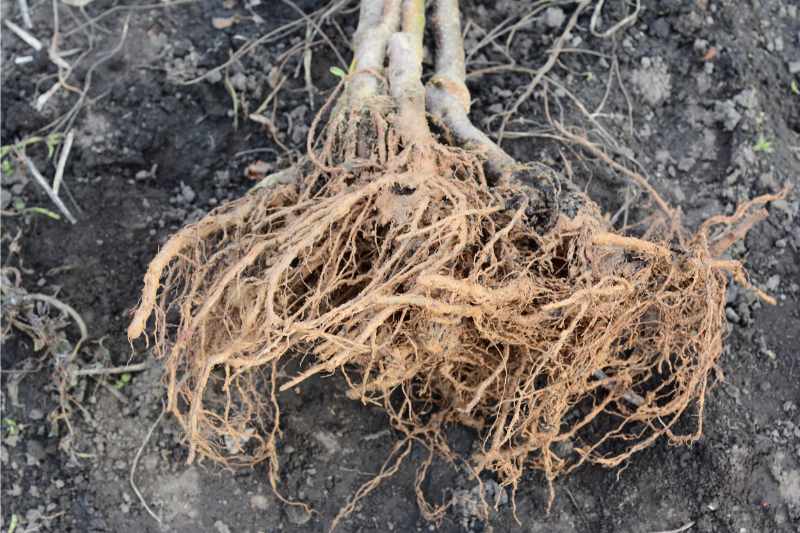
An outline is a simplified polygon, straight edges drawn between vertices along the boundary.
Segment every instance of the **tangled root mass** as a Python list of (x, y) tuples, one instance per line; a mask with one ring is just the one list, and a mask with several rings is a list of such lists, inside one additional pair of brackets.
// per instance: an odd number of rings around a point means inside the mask
[[(612, 468), (661, 437), (684, 444), (700, 437), (705, 396), (722, 350), (727, 273), (746, 284), (741, 264), (715, 257), (764, 213), (753, 209), (771, 197), (744, 205), (735, 216), (712, 218), (693, 235), (675, 235), (669, 223), (652, 225), (645, 239), (616, 234), (594, 202), (579, 193), (569, 193), (558, 202), (542, 202), (526, 185), (512, 180), (490, 187), (479, 154), (433, 142), (412, 142), (398, 130), (392, 103), (376, 98), (367, 104), (334, 107), (318, 147), (312, 147), (298, 181), (253, 191), (178, 232), (162, 248), (146, 274), (142, 300), (128, 331), (132, 339), (144, 334), (149, 321), (156, 356), (164, 360), (169, 409), (184, 429), (192, 461), (197, 454), (234, 466), (268, 461), (273, 487), (278, 477), (279, 393), (317, 374), (341, 373), (347, 381), (349, 398), (381, 407), (407, 442), (418, 442), (447, 458), (453, 457), (442, 431), (447, 424), (463, 424), (477, 431), (481, 450), (470, 459), (474, 472), (490, 471), (514, 490), (525, 469), (541, 469), (549, 483), (587, 461)], [(279, 370), (292, 359), (306, 361), (299, 374), (279, 381)], [(420, 501), (427, 517), (436, 518), (442, 512)], [(679, 433), (677, 423), (689, 410), (694, 414)]]

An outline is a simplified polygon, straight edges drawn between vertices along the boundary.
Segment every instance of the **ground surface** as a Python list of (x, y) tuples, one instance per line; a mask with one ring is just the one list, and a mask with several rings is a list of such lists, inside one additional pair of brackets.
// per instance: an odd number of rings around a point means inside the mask
[[(132, 352), (124, 333), (148, 261), (171, 232), (219, 203), (242, 194), (253, 182), (244, 177), (247, 166), (260, 159), (273, 169), (285, 167), (303, 151), (308, 124), (336, 81), (328, 71), (337, 56), (317, 35), (308, 71), (314, 88), (309, 95), (301, 52), (283, 62), (285, 53), (305, 38), (305, 24), (283, 38), (261, 44), (225, 71), (209, 72), (249, 41), (300, 17), (289, 2), (213, 1), (108, 11), (126, 3), (97, 0), (81, 10), (60, 4), (61, 51), (92, 49), (64, 58), (76, 66), (68, 81), (89, 91), (74, 121), (75, 140), (60, 194), (79, 221), (75, 226), (28, 209), (15, 217), (7, 213), (33, 207), (57, 210), (18, 162), (2, 175), (3, 265), (19, 268), (24, 291), (56, 296), (81, 314), (91, 335), (74, 362), (82, 368), (149, 361), (143, 345)], [(28, 337), (14, 329), (2, 345), (2, 529), (75, 532), (205, 531), (220, 532), (323, 531), (357, 487), (379, 469), (394, 441), (383, 416), (346, 399), (339, 377), (319, 379), (283, 396), (282, 491), (311, 504), (320, 514), (311, 516), (276, 501), (262, 468), (231, 473), (205, 461), (188, 466), (177, 426), (168, 417), (158, 424), (138, 461), (134, 478), (162, 525), (145, 512), (128, 482), (132, 461), (162, 409), (158, 367), (131, 375), (132, 379), (80, 377), (69, 392), (84, 409), (73, 408), (71, 442), (63, 423), (54, 425), (47, 419), (57, 406), (53, 356), (42, 357)], [(791, 184), (800, 188), (800, 11), (794, 1), (650, 0), (633, 25), (606, 38), (590, 34), (590, 10), (581, 16), (548, 80), (552, 98), (566, 105), (565, 122), (582, 126), (623, 156), (635, 157), (658, 190), (683, 210), (690, 225), (715, 212), (730, 212), (738, 201)], [(433, 500), (455, 492), (460, 503), (449, 511), (441, 531), (651, 532), (691, 525), (692, 532), (800, 532), (800, 215), (796, 193), (772, 206), (770, 219), (756, 227), (732, 255), (747, 261), (754, 283), (777, 296), (778, 306), (761, 306), (747, 291), (732, 289), (728, 296), (729, 334), (721, 367), (726, 379), (708, 394), (704, 438), (689, 448), (658, 445), (636, 456), (622, 472), (589, 467), (560, 482), (552, 511), (545, 514), (546, 489), (540, 475), (527, 475), (517, 495), (517, 524), (506, 497), (488, 525), (472, 517), (476, 482), (444, 465), (437, 465), (423, 490)], [(25, 140), (73, 107), (79, 96), (60, 88), (38, 112), (33, 102), (53, 85), (57, 69), (45, 53), (55, 26), (51, 2), (30, 0), (35, 35), (46, 43), (31, 63), (15, 65), (14, 59), (34, 52), (4, 27), (2, 42), (2, 144)], [(539, 68), (575, 6), (563, 1), (520, 26), (507, 50), (505, 36), (476, 50), (486, 32), (510, 17), (514, 23), (531, 10), (527, 2), (464, 1), (470, 72), (515, 61), (517, 67)], [(545, 133), (540, 85), (508, 123), (505, 145), (520, 160), (571, 160), (575, 178), (612, 214), (628, 199), (640, 207), (624, 180), (568, 148), (522, 132)], [(428, 531), (414, 500), (413, 475), (422, 454), (419, 449), (392, 480), (364, 500), (340, 531)], [(524, 94), (532, 75), (519, 71), (471, 76), (476, 124), (496, 133), (502, 112)], [(246, 117), (282, 82), (280, 94), (262, 114), (274, 121), (275, 135)], [(55, 172), (44, 145), (30, 146), (26, 151), (48, 177)], [(623, 2), (608, 1), (598, 32), (624, 17)], [(597, 123), (577, 115), (560, 83), (585, 104)], [(455, 429), (451, 439), (465, 453), (472, 447), (472, 433)], [(347, 61), (347, 46), (335, 25), (323, 27)], [(346, 35), (355, 27), (354, 10), (334, 18)], [(15, 2), (2, 3), (3, 17), (24, 25)], [(55, 324), (73, 344), (79, 339), (76, 327)], [(38, 308), (33, 313), (56, 320), (58, 310)], [(319, 7), (309, 0), (296, 3), (308, 14)], [(180, 83), (207, 73), (206, 78), (193, 84)], [(237, 94), (236, 128), (231, 91)]]

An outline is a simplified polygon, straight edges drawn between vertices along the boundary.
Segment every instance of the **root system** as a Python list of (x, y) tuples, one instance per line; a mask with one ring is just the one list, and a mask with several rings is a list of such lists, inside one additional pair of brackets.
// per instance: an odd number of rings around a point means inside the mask
[[(447, 424), (463, 424), (477, 431), (481, 449), (469, 461), (476, 475), (489, 470), (514, 491), (526, 469), (540, 469), (551, 483), (585, 462), (613, 468), (662, 437), (673, 443), (689, 443), (701, 435), (705, 394), (716, 372), (725, 333), (724, 303), (729, 274), (748, 285), (742, 265), (719, 256), (765, 213), (758, 207), (776, 197), (763, 197), (742, 206), (733, 216), (712, 218), (691, 235), (667, 212), (639, 236), (617, 234), (597, 205), (540, 164), (518, 165), (470, 123), (457, 9), (455, 0), (435, 1), (432, 19), (438, 57), (437, 72), (425, 89), (420, 82), (424, 12), (421, 1), (364, 2), (352, 71), (320, 114), (326, 127), (309, 135), (308, 160), (297, 168), (298, 180), (258, 189), (181, 230), (166, 243), (148, 268), (141, 303), (128, 330), (131, 340), (150, 330), (156, 355), (165, 361), (169, 409), (185, 430), (191, 461), (199, 454), (229, 465), (249, 465), (267, 460), (273, 487), (278, 483), (279, 394), (318, 374), (342, 373), (351, 398), (383, 409), (402, 438), (381, 475), (356, 493), (361, 498), (394, 469), (414, 441), (447, 458), (454, 458), (442, 431)], [(279, 370), (291, 360), (304, 360), (300, 373), (279, 381)], [(429, 506), (418, 487), (421, 507), (428, 519), (440, 518), (444, 509)]]

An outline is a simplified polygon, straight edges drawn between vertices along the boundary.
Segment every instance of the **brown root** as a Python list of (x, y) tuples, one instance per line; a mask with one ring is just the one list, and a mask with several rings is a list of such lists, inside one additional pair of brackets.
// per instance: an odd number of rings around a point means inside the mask
[[(572, 204), (545, 202), (533, 186), (510, 179), (491, 187), (484, 176), (485, 150), (477, 152), (436, 143), (426, 126), (418, 65), (421, 60), (418, 1), (406, 0), (401, 16), (403, 31), (388, 39), (390, 99), (381, 87), (366, 101), (355, 101), (347, 88), (333, 110), (320, 137), (309, 136), (309, 162), (296, 182), (258, 189), (178, 232), (162, 249), (148, 268), (142, 300), (129, 329), (131, 339), (142, 335), (151, 316), (155, 355), (165, 360), (169, 409), (185, 430), (192, 460), (199, 454), (232, 466), (268, 461), (271, 484), (278, 486), (279, 393), (321, 373), (343, 373), (350, 397), (383, 408), (402, 437), (378, 477), (359, 489), (357, 500), (396, 470), (415, 442), (452, 460), (442, 428), (448, 424), (466, 424), (477, 432), (483, 447), (470, 462), (475, 475), (489, 470), (514, 491), (525, 469), (541, 469), (552, 488), (553, 480), (586, 462), (615, 467), (662, 437), (683, 444), (701, 436), (705, 394), (722, 350), (727, 273), (746, 284), (741, 263), (716, 257), (734, 239), (741, 238), (759, 215), (750, 210), (775, 197), (754, 200), (729, 217), (717, 217), (679, 242), (616, 234), (595, 203), (580, 193), (571, 193)], [(279, 384), (277, 369), (291, 359), (307, 361), (299, 374)], [(440, 520), (444, 508), (428, 506), (419, 488), (430, 461), (420, 469), (417, 490), (425, 517)], [(537, 165), (514, 165), (534, 182), (553, 182)], [(675, 425), (689, 411), (693, 427)], [(396, 4), (387, 0), (387, 13), (397, 17)], [(711, 226), (730, 228), (710, 237)], [(336, 520), (353, 510), (349, 504)]]
[[(278, 393), (320, 373), (345, 372), (353, 398), (385, 408), (396, 429), (444, 454), (451, 454), (439, 433), (443, 424), (469, 422), (482, 435), (483, 449), (474, 460), (476, 471), (493, 470), (504, 484), (515, 486), (525, 468), (541, 468), (549, 481), (585, 462), (616, 466), (663, 435), (673, 442), (688, 442), (700, 436), (705, 393), (723, 345), (726, 271), (743, 272), (736, 261), (719, 262), (710, 256), (704, 233), (688, 249), (673, 253), (668, 245), (615, 234), (589, 199), (573, 218), (561, 214), (554, 229), (539, 235), (526, 217), (526, 202), (509, 210), (500, 194), (481, 184), (481, 159), (456, 149), (430, 145), (422, 150), (434, 173), (422, 173), (403, 149), (388, 158), (383, 172), (341, 172), (329, 178), (320, 195), (311, 195), (321, 176), (313, 172), (299, 185), (255, 192), (178, 233), (162, 250), (147, 273), (145, 294), (130, 331), (134, 338), (147, 318), (154, 313), (155, 352), (166, 360), (169, 408), (185, 429), (192, 453), (237, 466), (267, 460), (277, 469)], [(312, 353), (311, 365), (284, 384), (276, 383), (276, 365)], [(674, 425), (688, 409), (696, 409), (696, 428), (678, 435)], [(177, 311), (177, 324), (167, 321)], [(643, 400), (633, 405), (631, 394)]]

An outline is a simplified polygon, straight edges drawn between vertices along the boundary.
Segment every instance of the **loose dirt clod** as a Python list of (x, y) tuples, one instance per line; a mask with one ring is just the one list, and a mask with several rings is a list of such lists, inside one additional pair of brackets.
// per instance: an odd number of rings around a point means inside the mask
[[(525, 469), (541, 469), (552, 487), (553, 480), (587, 461), (612, 468), (663, 436), (675, 443), (688, 443), (701, 435), (705, 395), (722, 349), (727, 273), (749, 287), (742, 264), (718, 257), (766, 213), (758, 207), (779, 196), (766, 196), (744, 204), (733, 216), (712, 218), (690, 235), (670, 216), (655, 217), (644, 235), (618, 235), (596, 204), (540, 164), (518, 165), (468, 122), (469, 94), (463, 82), (463, 52), (455, 0), (438, 0), (434, 6), (433, 31), (440, 60), (427, 89), (421, 84), (424, 2), (388, 0), (362, 3), (353, 68), (321, 112), (328, 121), (318, 136), (312, 124), (307, 159), (297, 169), (301, 179), (255, 190), (178, 232), (166, 243), (147, 269), (142, 299), (127, 333), (132, 340), (144, 334), (151, 316), (155, 354), (165, 360), (168, 407), (186, 432), (191, 461), (199, 454), (233, 466), (268, 461), (273, 488), (278, 482), (279, 394), (317, 374), (338, 372), (346, 376), (349, 397), (385, 409), (395, 430), (403, 434), (380, 474), (354, 496), (360, 499), (395, 471), (415, 441), (448, 458), (453, 458), (442, 429), (455, 422), (476, 430), (482, 448), (472, 459), (473, 472), (493, 471), (502, 485), (515, 489)], [(441, 518), (445, 508), (428, 505), (420, 488), (431, 460), (419, 467), (417, 492), (423, 514), (432, 521)], [(300, 374), (280, 383), (277, 370), (291, 359), (306, 361)], [(679, 433), (675, 425), (689, 410), (695, 427)], [(426, 109), (441, 135), (432, 134)], [(352, 510), (352, 501), (334, 522)]]

